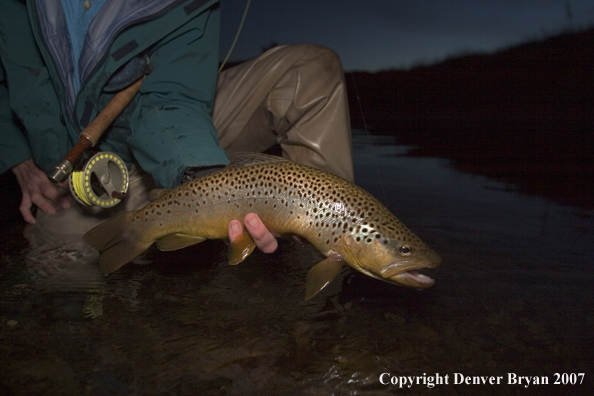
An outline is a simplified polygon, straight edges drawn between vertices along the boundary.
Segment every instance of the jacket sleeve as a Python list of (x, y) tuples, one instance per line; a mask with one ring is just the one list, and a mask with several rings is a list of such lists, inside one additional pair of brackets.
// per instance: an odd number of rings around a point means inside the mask
[[(7, 76), (4, 66), (5, 62), (11, 62), (10, 57), (16, 54), (20, 56), (26, 56), (28, 52), (21, 47), (26, 43), (35, 45), (28, 26), (28, 19), (25, 5), (14, 0), (4, 1), (0, 7), (0, 30), (2, 34), (0, 40), (0, 173), (4, 173), (12, 167), (32, 157), (27, 139), (20, 127), (10, 105)], [(16, 27), (20, 27), (19, 35), (11, 34)]]
[(129, 148), (136, 160), (144, 170), (150, 173), (159, 187), (170, 188), (180, 183), (185, 169), (191, 167), (222, 165), (228, 163), (224, 150), (219, 147), (217, 134), (212, 121), (211, 114), (215, 94), (218, 64), (219, 28), (219, 8), (215, 7), (204, 12), (166, 37), (151, 51), (150, 58), (153, 70), (143, 83), (139, 102), (131, 119), (131, 134), (128, 140)]
[(5, 172), (15, 165), (16, 165), (32, 157), (28, 143), (23, 133), (17, 124), (10, 106), (8, 92), (5, 77), (4, 67), (0, 64), (0, 174)]
[(31, 158), (43, 169), (50, 170), (68, 150), (69, 142), (67, 128), (60, 118), (61, 108), (55, 89), (46, 66), (36, 42), (25, 3), (18, 0), (2, 0), (0, 4), (0, 56), (1, 63), (0, 70), (0, 150), (0, 171), (3, 172), (17, 164)]

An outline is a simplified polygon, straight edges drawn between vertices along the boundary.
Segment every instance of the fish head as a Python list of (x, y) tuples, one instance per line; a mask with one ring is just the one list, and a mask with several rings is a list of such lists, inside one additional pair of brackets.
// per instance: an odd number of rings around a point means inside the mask
[(342, 253), (346, 260), (352, 267), (369, 276), (390, 283), (422, 289), (431, 287), (434, 283), (432, 278), (416, 270), (427, 268), (435, 268), (441, 264), (441, 257), (432, 249), (411, 232), (407, 230), (407, 233), (400, 234), (396, 237), (390, 238), (384, 236), (377, 238), (360, 238), (356, 236), (349, 235), (343, 244), (348, 252)]
[(429, 268), (435, 268), (441, 264), (441, 258), (435, 251), (425, 244), (421, 243), (393, 243), (389, 245), (390, 257), (390, 263), (381, 267), (378, 271), (383, 280), (388, 282), (416, 288), (426, 288), (430, 287), (434, 284), (434, 280), (430, 277), (417, 271), (418, 269)]

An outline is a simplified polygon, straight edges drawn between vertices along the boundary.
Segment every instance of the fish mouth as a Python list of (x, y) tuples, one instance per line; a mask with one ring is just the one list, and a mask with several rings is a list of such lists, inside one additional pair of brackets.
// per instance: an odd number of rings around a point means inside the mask
[(405, 286), (424, 289), (432, 286), (436, 282), (430, 277), (417, 271), (418, 269), (433, 268), (437, 267), (440, 263), (439, 261), (428, 264), (421, 264), (417, 262), (399, 262), (391, 264), (380, 269), (380, 274), (383, 280), (400, 284)]
[(414, 270), (409, 270), (387, 278), (391, 281), (407, 286), (422, 289), (431, 287), (436, 282), (432, 278)]

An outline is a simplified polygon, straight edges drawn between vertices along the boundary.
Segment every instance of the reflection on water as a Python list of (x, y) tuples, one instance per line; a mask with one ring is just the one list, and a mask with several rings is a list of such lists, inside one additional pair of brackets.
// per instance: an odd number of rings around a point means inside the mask
[[(1, 386), (11, 394), (122, 395), (239, 395), (262, 394), (305, 395), (379, 395), (391, 391), (406, 394), (422, 394), (429, 389), (421, 384), (404, 389), (379, 383), (380, 374), (419, 376), (449, 375), (449, 385), (438, 385), (431, 390), (440, 395), (479, 394), (591, 394), (594, 354), (589, 346), (594, 321), (591, 260), (594, 256), (592, 213), (517, 194), (511, 186), (451, 170), (446, 160), (405, 157), (408, 147), (397, 146), (390, 138), (354, 135), (357, 182), (387, 204), (397, 216), (442, 256), (443, 266), (430, 271), (437, 284), (422, 292), (387, 284), (347, 269), (314, 299), (304, 302), (306, 272), (321, 259), (317, 251), (282, 240), (279, 251), (271, 256), (256, 252), (237, 268), (226, 265), (226, 245), (215, 241), (173, 253), (149, 252), (143, 259), (151, 265), (130, 265), (104, 278), (79, 250), (48, 252), (43, 260), (24, 260), (17, 224), (4, 231), (2, 251), (0, 353)], [(507, 385), (507, 372), (523, 376), (547, 376), (552, 383), (556, 373), (586, 373), (583, 385)], [(453, 385), (455, 372), (468, 376), (504, 376), (502, 385)]]

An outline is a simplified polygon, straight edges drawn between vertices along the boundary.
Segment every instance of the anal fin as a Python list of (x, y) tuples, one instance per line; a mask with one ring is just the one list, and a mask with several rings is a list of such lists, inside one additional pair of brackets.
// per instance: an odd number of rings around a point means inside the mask
[(335, 253), (330, 256), (313, 267), (308, 274), (306, 284), (306, 292), (305, 301), (309, 300), (330, 283), (340, 272), (343, 265), (342, 257), (339, 253)]
[(167, 235), (157, 240), (156, 244), (159, 249), (163, 251), (172, 251), (180, 249), (194, 245), (203, 242), (206, 238), (201, 237), (187, 234), (176, 233)]
[(229, 265), (237, 265), (243, 261), (252, 253), (256, 246), (255, 242), (253, 240), (249, 234), (245, 231), (244, 231), (235, 238), (233, 242), (231, 242), (229, 247), (228, 254)]

